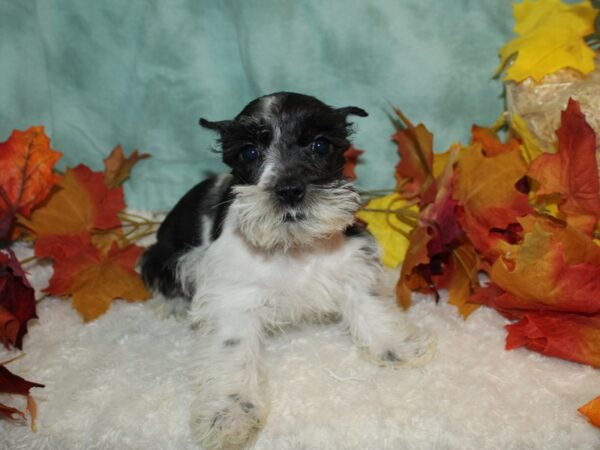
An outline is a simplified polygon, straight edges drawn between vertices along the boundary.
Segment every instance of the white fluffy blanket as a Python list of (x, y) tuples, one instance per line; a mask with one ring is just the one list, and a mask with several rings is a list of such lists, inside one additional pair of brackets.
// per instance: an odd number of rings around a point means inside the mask
[[(480, 309), (466, 322), (443, 300), (438, 306), (430, 298), (420, 298), (408, 314), (411, 320), (437, 333), (437, 355), (423, 368), (382, 368), (365, 359), (338, 325), (306, 326), (268, 340), (266, 354), (273, 403), (267, 423), (254, 445), (259, 449), (600, 449), (600, 431), (588, 424), (577, 408), (600, 393), (600, 372), (591, 368), (521, 350), (504, 351), (505, 320), (492, 310)], [(26, 356), (8, 366), (12, 371), (32, 381), (44, 383), (46, 388), (31, 390), (38, 404), (37, 433), (32, 433), (27, 425), (0, 420), (0, 449), (195, 449), (188, 428), (188, 410), (192, 397), (187, 376), (194, 349), (194, 332), (184, 323), (158, 319), (147, 305), (115, 302), (108, 313), (94, 322), (85, 325), (65, 300), (47, 298), (38, 305), (39, 320), (30, 322), (30, 331), (24, 342)], [(42, 286), (47, 281), (49, 269), (37, 267), (31, 270), (35, 286)], [(0, 401), (23, 407), (22, 400), (0, 395)], [(0, 361), (16, 354), (0, 350)]]

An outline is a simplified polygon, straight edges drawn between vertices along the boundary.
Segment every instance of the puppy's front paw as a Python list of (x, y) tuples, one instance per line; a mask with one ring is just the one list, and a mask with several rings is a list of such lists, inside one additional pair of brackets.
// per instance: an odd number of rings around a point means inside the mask
[(378, 359), (384, 364), (389, 364), (402, 365), (412, 367), (422, 366), (431, 360), (435, 352), (436, 343), (434, 335), (421, 330), (411, 330), (411, 333), (405, 337), (384, 347), (382, 351), (378, 352)]
[(194, 438), (201, 444), (203, 449), (210, 450), (216, 449), (231, 450), (238, 449), (248, 442), (263, 425), (266, 415), (257, 402), (253, 402), (238, 395), (234, 394), (228, 396), (226, 400), (220, 403), (219, 408), (215, 409), (207, 406), (205, 402), (197, 401), (192, 404), (191, 429)]
[(190, 305), (190, 300), (181, 297), (171, 298), (166, 298), (161, 295), (157, 295), (147, 302), (148, 307), (161, 319), (165, 320), (172, 316), (178, 321), (183, 321), (187, 316)]

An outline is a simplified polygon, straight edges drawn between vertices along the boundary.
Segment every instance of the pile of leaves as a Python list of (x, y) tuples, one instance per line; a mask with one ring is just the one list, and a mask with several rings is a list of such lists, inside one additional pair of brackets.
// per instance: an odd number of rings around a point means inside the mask
[[(598, 222), (600, 218), (600, 185), (596, 160), (596, 137), (576, 102), (571, 100), (562, 115), (562, 126), (557, 130), (558, 148), (551, 153), (542, 152), (525, 128), (503, 141), (498, 137), (498, 127), (472, 127), (472, 142), (467, 146), (454, 145), (445, 153), (433, 154), (433, 137), (423, 124), (413, 125), (401, 112), (397, 111), (395, 140), (401, 160), (396, 169), (397, 189), (388, 196), (372, 199), (358, 216), (379, 239), (384, 249), (384, 262), (393, 268), (404, 258), (397, 287), (398, 302), (405, 308), (410, 307), (413, 292), (431, 294), (439, 299), (438, 291), (449, 290), (449, 300), (465, 318), (482, 305), (493, 308), (510, 320), (506, 342), (506, 349), (522, 348), (600, 368), (600, 254)], [(600, 403), (581, 408), (586, 415), (595, 410), (595, 424), (600, 420), (597, 414)]]
[[(141, 217), (126, 214), (122, 183), (126, 180), (137, 161), (149, 157), (135, 151), (127, 158), (118, 145), (104, 161), (104, 172), (95, 172), (85, 165), (79, 165), (60, 174), (54, 167), (62, 154), (52, 149), (42, 127), (33, 127), (25, 131), (14, 131), (8, 140), (0, 144), (0, 230), (0, 340), (7, 349), (22, 349), (28, 321), (37, 317), (35, 292), (28, 281), (26, 273), (10, 246), (18, 239), (32, 242), (36, 258), (53, 262), (53, 274), (45, 293), (51, 295), (71, 298), (72, 304), (86, 322), (92, 320), (108, 310), (113, 299), (132, 301), (145, 300), (150, 296), (134, 266), (143, 249), (133, 243), (139, 238), (153, 231), (155, 223)], [(0, 393), (27, 395), (27, 409), (31, 415), (33, 428), (35, 416), (35, 404), (28, 390), (44, 385), (29, 382), (11, 373), (4, 365), (13, 360), (0, 363)], [(23, 412), (0, 403), (0, 417), (11, 419), (24, 416)]]

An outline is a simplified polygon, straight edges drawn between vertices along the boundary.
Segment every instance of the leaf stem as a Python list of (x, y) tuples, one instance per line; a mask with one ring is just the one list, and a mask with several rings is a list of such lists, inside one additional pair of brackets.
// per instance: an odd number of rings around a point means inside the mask
[(25, 356), (27, 354), (23, 352), (18, 355), (10, 359), (0, 362), (0, 366), (4, 366), (13, 362)]
[(19, 263), (22, 267), (23, 266), (26, 264), (35, 260), (37, 260), (37, 257), (34, 255), (32, 255), (32, 256), (19, 261)]

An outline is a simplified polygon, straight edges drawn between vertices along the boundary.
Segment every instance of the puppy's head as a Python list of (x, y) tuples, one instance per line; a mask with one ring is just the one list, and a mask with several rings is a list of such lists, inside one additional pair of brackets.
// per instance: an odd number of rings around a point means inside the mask
[(359, 204), (357, 195), (350, 184), (343, 176), (344, 158), (343, 154), (350, 144), (349, 139), (352, 130), (348, 115), (367, 116), (365, 111), (356, 107), (333, 108), (310, 96), (284, 92), (261, 97), (251, 102), (232, 120), (213, 122), (201, 119), (200, 124), (219, 133), (224, 162), (230, 166), (236, 181), (234, 189), (235, 198), (230, 208), (237, 214), (239, 230), (252, 245), (268, 249), (280, 248), (284, 250), (300, 246), (306, 246), (346, 228), (353, 220), (353, 215)]

